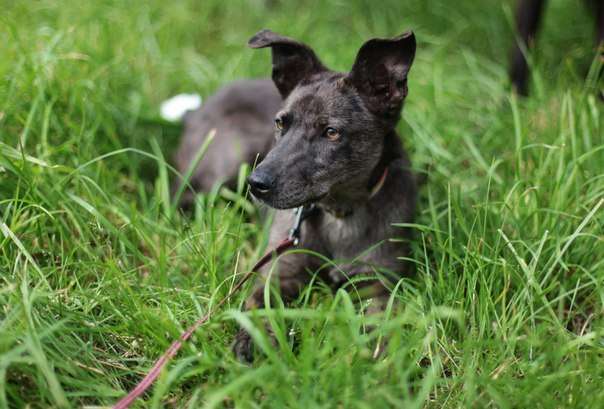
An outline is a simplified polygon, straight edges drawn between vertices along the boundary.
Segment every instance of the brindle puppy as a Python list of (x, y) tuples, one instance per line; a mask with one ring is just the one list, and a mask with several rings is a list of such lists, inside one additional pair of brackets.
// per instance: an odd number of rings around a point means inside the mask
[[(299, 247), (313, 251), (335, 260), (337, 266), (319, 271), (320, 276), (335, 286), (345, 284), (349, 278), (365, 274), (376, 279), (370, 285), (375, 307), (380, 308), (388, 297), (388, 279), (396, 280), (409, 272), (409, 266), (398, 259), (408, 254), (408, 244), (395, 238), (409, 239), (409, 230), (394, 227), (393, 223), (413, 222), (416, 199), (416, 185), (407, 155), (395, 130), (408, 91), (407, 76), (415, 56), (416, 42), (412, 31), (390, 39), (371, 39), (362, 46), (349, 73), (334, 72), (325, 67), (307, 45), (264, 29), (249, 41), (250, 48), (272, 48), (272, 78), (284, 101), (274, 118), (275, 145), (248, 178), (252, 194), (263, 202), (277, 210), (271, 232), (269, 248), (283, 240), (292, 224), (294, 215), (290, 209), (313, 202), (319, 209), (303, 223)], [(273, 275), (285, 300), (294, 299), (309, 281), (312, 273), (320, 269), (323, 261), (308, 254), (290, 253), (280, 257)], [(252, 360), (252, 343), (249, 335), (242, 329), (237, 335), (233, 348), (239, 359)], [(247, 309), (262, 307), (267, 266), (246, 304)]]

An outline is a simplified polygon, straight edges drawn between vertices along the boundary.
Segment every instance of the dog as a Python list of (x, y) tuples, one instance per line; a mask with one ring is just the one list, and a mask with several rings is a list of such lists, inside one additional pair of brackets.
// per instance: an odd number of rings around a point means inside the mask
[[(515, 18), (518, 37), (511, 52), (510, 61), (509, 77), (513, 87), (519, 95), (528, 96), (528, 89), (529, 69), (525, 54), (525, 50), (529, 49), (533, 45), (542, 17), (546, 1), (544, 0), (519, 0), (517, 6)], [(600, 58), (604, 59), (604, 0), (592, 0), (586, 2), (588, 6), (593, 12), (595, 19), (595, 36), (596, 46), (600, 48), (599, 52)], [(600, 91), (602, 97), (604, 95), (604, 91)]]
[[(247, 179), (252, 195), (265, 204), (276, 209), (269, 239), (270, 249), (287, 237), (295, 216), (290, 209), (311, 204), (316, 208), (302, 225), (299, 247), (332, 259), (334, 263), (324, 267), (323, 259), (304, 252), (286, 253), (277, 259), (272, 275), (284, 301), (294, 300), (315, 274), (335, 288), (345, 286), (351, 279), (362, 278), (361, 289), (373, 299), (368, 312), (379, 312), (389, 299), (391, 284), (412, 273), (412, 267), (399, 258), (409, 256), (410, 228), (393, 227), (393, 223), (410, 223), (414, 220), (417, 190), (415, 177), (407, 154), (395, 129), (408, 93), (407, 77), (415, 56), (416, 39), (410, 31), (393, 38), (374, 38), (361, 45), (350, 73), (342, 73), (327, 69), (308, 45), (264, 29), (249, 40), (251, 49), (270, 48), (272, 53), (272, 85), (263, 80), (239, 82), (223, 90), (207, 102), (203, 112), (196, 113), (198, 131), (194, 131), (191, 118), (179, 153), (183, 169), (209, 129), (216, 128), (217, 155), (221, 157), (232, 142), (241, 145), (237, 160), (250, 160), (254, 153), (264, 157)], [(220, 157), (202, 166), (195, 174), (195, 187), (205, 187), (211, 182), (233, 178), (236, 167), (224, 165), (219, 171), (229, 170), (217, 176), (215, 169), (210, 169)], [(242, 328), (235, 337), (232, 350), (241, 361), (253, 360), (253, 344), (249, 334)], [(247, 310), (264, 307), (264, 289), (271, 265), (263, 269), (245, 306)], [(263, 148), (270, 145), (264, 135), (267, 122), (271, 124), (272, 148), (266, 153)], [(248, 129), (240, 126), (242, 117)]]

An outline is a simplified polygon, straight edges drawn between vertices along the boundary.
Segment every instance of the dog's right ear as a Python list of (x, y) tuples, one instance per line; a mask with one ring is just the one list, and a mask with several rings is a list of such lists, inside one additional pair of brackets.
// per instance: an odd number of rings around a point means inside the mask
[(304, 44), (287, 37), (277, 34), (269, 30), (262, 30), (256, 34), (249, 40), (248, 44), (252, 49), (270, 47), (272, 48), (272, 78), (281, 95), (285, 99), (298, 84), (305, 79), (315, 74), (326, 70), (326, 69), (311, 48)]

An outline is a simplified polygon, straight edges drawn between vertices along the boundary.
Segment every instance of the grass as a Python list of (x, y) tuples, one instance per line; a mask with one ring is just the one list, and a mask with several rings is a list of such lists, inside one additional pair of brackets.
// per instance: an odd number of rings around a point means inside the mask
[[(593, 96), (602, 83), (587, 73), (595, 55), (588, 12), (571, 1), (551, 0), (535, 54), (531, 98), (520, 100), (511, 94), (506, 80), (506, 59), (512, 39), (510, 2), (438, 1), (304, 1), (297, 5), (276, 1), (35, 1), (0, 0), (0, 291), (0, 407), (109, 406), (125, 394), (180, 332), (220, 297), (263, 251), (267, 229), (251, 209), (241, 188), (229, 202), (216, 192), (201, 198), (191, 217), (176, 212), (169, 196), (170, 160), (181, 129), (157, 119), (159, 102), (178, 92), (198, 92), (205, 96), (234, 78), (268, 76), (270, 54), (245, 48), (246, 39), (265, 26), (311, 43), (328, 66), (346, 71), (364, 39), (415, 29), (419, 43), (403, 120), (399, 127), (417, 169), (431, 169), (422, 191), (413, 255), (418, 275), (402, 281), (395, 296), (398, 304), (382, 318), (365, 317), (355, 308), (352, 294), (331, 294), (316, 282), (294, 305), (246, 314), (239, 312), (247, 289), (196, 334), (137, 407), (167, 407), (518, 408), (600, 407), (604, 401), (604, 124), (603, 103)], [(251, 329), (265, 354), (249, 367), (236, 362), (228, 347), (239, 323)], [(280, 345), (270, 348), (258, 317), (269, 316)], [(389, 336), (389, 348), (380, 360), (370, 356), (377, 336)], [(366, 324), (378, 324), (378, 330), (367, 335), (362, 329)]]

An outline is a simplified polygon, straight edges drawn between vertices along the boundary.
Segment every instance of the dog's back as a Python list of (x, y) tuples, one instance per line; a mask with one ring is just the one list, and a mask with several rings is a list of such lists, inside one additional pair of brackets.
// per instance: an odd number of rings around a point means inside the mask
[[(270, 79), (237, 81), (223, 88), (209, 98), (200, 109), (187, 113), (184, 118), (184, 132), (175, 160), (178, 171), (184, 175), (197, 153), (212, 130), (216, 131), (215, 137), (204, 156), (191, 177), (190, 184), (195, 191), (208, 192), (216, 183), (224, 183), (232, 187), (236, 181), (240, 165), (244, 163), (253, 163), (262, 159), (270, 148), (274, 137), (273, 119), (282, 102), (282, 98)], [(185, 207), (191, 204), (195, 193), (187, 189), (181, 203)]]

